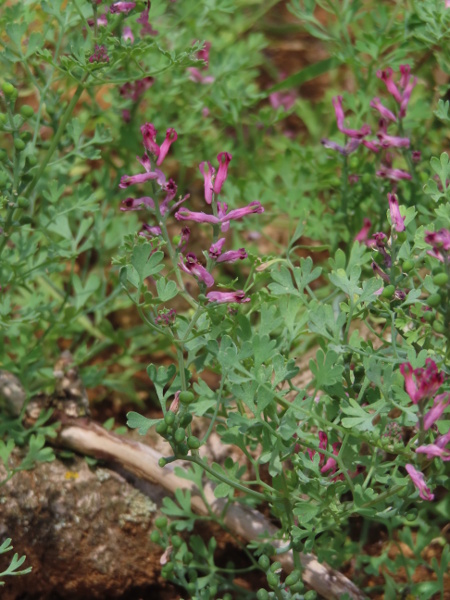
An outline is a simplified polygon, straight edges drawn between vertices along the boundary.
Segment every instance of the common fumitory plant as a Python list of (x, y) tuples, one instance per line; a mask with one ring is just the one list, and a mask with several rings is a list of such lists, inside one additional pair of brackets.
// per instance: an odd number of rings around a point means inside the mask
[[(141, 413), (129, 412), (128, 425), (144, 433), (153, 427), (166, 443), (161, 469), (182, 459), (201, 497), (208, 481), (224, 508), (218, 516), (207, 502), (208, 518), (226, 529), (224, 517), (231, 506), (242, 504), (268, 513), (278, 532), (244, 544), (239, 538), (240, 562), (217, 560), (217, 542), (197, 536), (189, 492), (166, 498), (151, 539), (161, 545), (161, 573), (192, 599), (256, 597), (238, 582), (250, 572), (258, 582), (257, 600), (310, 600), (316, 593), (308, 588), (299, 551), (347, 571), (367, 596), (434, 598), (443, 594), (450, 551), (444, 535), (450, 455), (450, 165), (444, 134), (450, 124), (446, 56), (450, 35), (450, 11), (443, 0), (406, 3), (401, 12), (391, 3), (291, 0), (288, 28), (275, 3), (239, 2), (239, 10), (230, 10), (229, 0), (195, 4), (186, 0), (120, 2), (89, 0), (54, 2), (7, 3), (1, 13), (0, 182), (0, 371), (16, 375), (26, 391), (18, 406), (0, 400), (0, 458), (6, 482), (18, 470), (55, 457), (46, 441), (56, 434), (45, 413), (31, 430), (23, 426), (24, 403), (37, 393), (52, 394), (58, 389), (53, 367), (63, 349), (69, 349), (99, 414), (104, 403), (139, 402)], [(297, 69), (284, 38), (307, 34), (307, 67)], [(293, 553), (294, 572), (284, 573), (280, 562), (286, 553)], [(148, 385), (134, 375), (147, 365)], [(23, 448), (19, 462), (11, 461), (16, 447)], [(433, 544), (433, 560), (426, 562), (428, 544)], [(429, 581), (419, 581), (422, 572), (433, 573)], [(407, 561), (398, 548), (411, 548)]]

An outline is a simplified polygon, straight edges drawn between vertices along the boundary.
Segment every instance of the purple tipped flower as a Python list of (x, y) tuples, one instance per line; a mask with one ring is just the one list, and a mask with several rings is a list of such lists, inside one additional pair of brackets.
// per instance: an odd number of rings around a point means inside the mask
[(425, 242), (432, 246), (432, 251), (428, 251), (428, 254), (436, 258), (442, 262), (444, 262), (444, 254), (447, 255), (450, 250), (450, 231), (444, 228), (443, 228), (436, 232), (428, 231), (425, 232)]
[(390, 120), (394, 122), (398, 121), (397, 120), (396, 116), (386, 107), (383, 105), (378, 97), (375, 97), (371, 100), (370, 105), (371, 107), (376, 109), (384, 119)]
[(393, 181), (407, 180), (411, 180), (412, 178), (411, 174), (405, 171), (398, 169), (390, 168), (384, 165), (380, 165), (381, 167), (376, 173), (377, 177), (385, 178), (389, 179)]
[(221, 255), (223, 246), (225, 242), (225, 236), (224, 238), (220, 238), (216, 243), (212, 244), (210, 248), (209, 249), (209, 255), (212, 259), (217, 260), (220, 256)]
[(144, 223), (140, 232), (139, 233), (140, 236), (147, 237), (156, 237), (160, 235), (161, 235), (161, 231), (160, 227), (156, 226), (151, 226), (147, 224)]
[(110, 12), (114, 14), (117, 13), (127, 13), (134, 9), (136, 5), (136, 2), (128, 2), (121, 1), (113, 3), (110, 7)]
[(206, 294), (207, 299), (211, 302), (224, 303), (240, 303), (238, 304), (249, 302), (250, 298), (245, 296), (245, 292), (241, 290), (233, 292), (223, 292), (217, 291)]
[(108, 56), (106, 47), (103, 45), (95, 45), (95, 49), (93, 54), (89, 57), (89, 62), (92, 63), (96, 62), (97, 63), (109, 62), (109, 56)]
[(218, 216), (210, 215), (203, 212), (195, 212), (182, 208), (175, 214), (176, 220), (190, 220), (201, 223), (220, 224), (222, 232), (229, 230), (229, 221), (239, 219), (249, 214), (256, 213), (260, 213), (264, 212), (264, 209), (259, 201), (254, 201), (245, 207), (233, 210), (227, 213), (227, 205), (224, 203), (218, 203)]
[(244, 248), (241, 248), (235, 251), (228, 251), (220, 255), (220, 256), (217, 260), (218, 263), (226, 262), (231, 263), (235, 262), (239, 260), (243, 260), (249, 256)]
[(157, 179), (159, 175), (155, 172), (147, 172), (147, 173), (132, 175), (133, 176), (127, 175), (122, 176), (120, 182), (119, 187), (123, 189), (135, 184), (139, 183), (143, 183), (147, 181)]
[(439, 458), (445, 461), (450, 461), (450, 451), (444, 447), (450, 442), (450, 430), (447, 434), (439, 436), (435, 440), (434, 444), (426, 445), (421, 446), (416, 449), (416, 453), (420, 453), (425, 454), (427, 459), (430, 460), (434, 458)]
[(131, 41), (131, 43), (134, 43), (134, 36), (130, 27), (129, 26), (125, 26), (123, 29), (122, 34), (122, 39), (125, 41)]
[(362, 242), (366, 242), (368, 240), (368, 236), (372, 223), (370, 219), (364, 217), (363, 222), (363, 226), (357, 235), (355, 236), (354, 241)]
[(150, 209), (154, 210), (155, 206), (153, 199), (148, 197), (135, 198), (137, 199), (129, 198), (122, 200), (120, 210), (123, 211), (136, 211), (141, 210), (145, 206)]
[(384, 82), (388, 91), (400, 105), (402, 98), (401, 94), (393, 80), (393, 72), (392, 68), (388, 67), (387, 69), (377, 71), (376, 76)]
[(434, 361), (428, 358), (426, 361), (426, 368), (421, 368), (413, 369), (410, 363), (402, 363), (400, 366), (400, 371), (405, 380), (405, 387), (406, 391), (410, 397), (413, 404), (417, 404), (425, 399), (431, 398), (440, 387), (444, 380), (444, 374), (438, 371), (437, 367)]
[(153, 155), (157, 158), (160, 153), (160, 148), (156, 141), (157, 131), (152, 123), (146, 123), (141, 126), (141, 131), (143, 138), (143, 142), (145, 149), (149, 151)]
[(420, 497), (424, 500), (430, 501), (434, 499), (434, 495), (432, 494), (430, 489), (427, 487), (424, 476), (423, 474), (415, 469), (413, 465), (407, 464), (405, 467), (414, 485), (418, 488)]
[(446, 409), (450, 404), (450, 393), (443, 393), (435, 397), (432, 408), (424, 415), (424, 429), (427, 430), (440, 418)]
[(404, 223), (405, 217), (401, 216), (399, 208), (398, 200), (396, 195), (388, 193), (387, 196), (388, 196), (389, 206), (391, 221), (393, 228), (398, 232), (404, 231), (405, 227)]
[(222, 152), (218, 154), (217, 158), (219, 162), (219, 166), (217, 174), (214, 183), (213, 189), (215, 194), (220, 194), (223, 185), (227, 177), (228, 166), (232, 158), (232, 155), (226, 152)]
[(181, 253), (183, 253), (189, 241), (190, 235), (190, 228), (188, 227), (183, 227), (181, 231), (180, 241), (179, 242), (177, 246), (177, 251)]
[(327, 139), (323, 138), (321, 141), (322, 145), (326, 148), (334, 150), (340, 153), (345, 156), (349, 155), (356, 150), (359, 146), (361, 142), (360, 140), (355, 138), (351, 138), (347, 143), (345, 147), (344, 147), (337, 143)]
[(202, 282), (208, 287), (214, 286), (214, 279), (212, 275), (200, 264), (195, 254), (193, 253), (188, 253), (183, 260), (179, 261), (179, 267), (184, 271), (194, 276)]
[(159, 155), (156, 163), (157, 167), (161, 165), (168, 152), (171, 145), (173, 143), (177, 140), (177, 132), (172, 128), (167, 129), (167, 130), (165, 139), (161, 145)]
[(211, 204), (212, 200), (213, 189), (213, 185), (212, 181), (215, 174), (215, 169), (211, 165), (209, 161), (205, 161), (199, 164), (199, 169), (202, 174), (204, 178), (204, 194), (205, 200), (207, 204)]
[(147, 2), (147, 7), (140, 15), (135, 21), (143, 26), (140, 31), (140, 37), (144, 37), (147, 35), (154, 36), (158, 35), (159, 32), (153, 28), (149, 20), (150, 2)]
[(338, 129), (343, 133), (348, 136), (360, 140), (370, 134), (371, 131), (369, 126), (365, 124), (358, 130), (350, 129), (345, 127), (344, 124), (345, 117), (342, 105), (343, 100), (342, 96), (335, 96), (332, 100), (335, 112)]
[(377, 77), (381, 79), (385, 84), (388, 91), (400, 106), (399, 116), (403, 118), (406, 114), (407, 107), (413, 89), (417, 83), (417, 78), (410, 75), (410, 65), (400, 65), (400, 74), (401, 74), (399, 83), (400, 89), (394, 81), (393, 78), (393, 72), (391, 68), (377, 71)]
[(198, 69), (194, 67), (190, 67), (186, 70), (190, 73), (190, 80), (204, 85), (212, 83), (216, 80), (214, 77), (210, 75), (205, 75)]

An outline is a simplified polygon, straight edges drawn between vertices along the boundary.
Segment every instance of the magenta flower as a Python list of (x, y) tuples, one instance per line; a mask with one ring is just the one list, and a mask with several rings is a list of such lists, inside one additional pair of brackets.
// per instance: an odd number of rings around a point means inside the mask
[(213, 243), (209, 249), (209, 255), (212, 259), (217, 260), (221, 254), (223, 246), (226, 240), (225, 236), (224, 238), (220, 238), (217, 242)]
[(335, 96), (332, 100), (335, 112), (338, 129), (343, 133), (351, 138), (355, 138), (360, 140), (370, 134), (371, 131), (369, 126), (365, 124), (359, 130), (349, 129), (344, 126), (345, 115), (342, 107), (342, 103), (343, 99), (342, 96)]
[(413, 465), (409, 464), (405, 464), (405, 468), (412, 481), (414, 485), (418, 488), (420, 497), (424, 500), (430, 501), (434, 499), (434, 495), (432, 494), (430, 489), (427, 487), (424, 476), (423, 474), (415, 469)]
[(143, 138), (143, 142), (145, 149), (149, 151), (155, 158), (159, 158), (160, 148), (156, 141), (157, 131), (152, 123), (146, 123), (141, 126), (141, 131)]
[(117, 13), (127, 13), (134, 9), (136, 5), (136, 2), (127, 2), (119, 1), (121, 2), (116, 2), (111, 5), (110, 8), (110, 12), (114, 14)]
[(150, 209), (154, 210), (155, 206), (153, 198), (148, 197), (143, 197), (135, 199), (130, 197), (122, 201), (120, 209), (122, 211), (136, 211), (140, 210), (145, 206)]
[(363, 226), (356, 236), (355, 235), (354, 241), (362, 242), (366, 242), (368, 240), (368, 236), (372, 223), (370, 219), (364, 217), (363, 222)]
[(393, 228), (398, 232), (404, 231), (405, 227), (404, 223), (405, 217), (401, 216), (399, 208), (398, 200), (396, 195), (388, 193), (387, 195), (389, 203), (389, 206), (391, 221)]
[(444, 254), (448, 254), (450, 250), (450, 231), (444, 228), (443, 228), (436, 232), (429, 231), (425, 231), (425, 241), (433, 247), (432, 251), (428, 251), (428, 254), (436, 258), (442, 262), (444, 262)]
[(220, 256), (217, 260), (218, 263), (226, 262), (227, 263), (232, 263), (237, 261), (242, 260), (248, 257), (247, 251), (243, 248), (241, 248), (235, 251), (231, 250), (224, 253), (220, 255)]
[(123, 85), (119, 88), (119, 92), (122, 97), (132, 100), (133, 102), (137, 102), (142, 94), (153, 85), (154, 81), (154, 77), (148, 77), (132, 82), (128, 82)]
[(179, 267), (185, 272), (194, 276), (202, 282), (208, 287), (214, 286), (214, 279), (212, 275), (200, 264), (195, 254), (193, 253), (188, 253), (183, 260), (179, 261)]
[(245, 292), (241, 290), (238, 290), (234, 292), (219, 292), (221, 291), (210, 292), (206, 294), (207, 299), (211, 302), (224, 303), (240, 303), (238, 304), (249, 302), (250, 298), (245, 296)]
[(157, 166), (161, 165), (169, 150), (171, 144), (177, 140), (177, 132), (172, 128), (167, 129), (167, 130), (165, 139), (161, 145), (160, 150), (156, 164)]
[(390, 168), (384, 165), (379, 165), (382, 167), (375, 173), (379, 177), (386, 178), (395, 181), (399, 181), (404, 179), (408, 180), (412, 179), (412, 175), (407, 172), (399, 169)]
[(223, 185), (227, 177), (228, 170), (228, 166), (232, 158), (232, 155), (226, 152), (222, 152), (218, 154), (217, 158), (219, 162), (219, 167), (215, 178), (213, 190), (215, 194), (220, 194)]
[(424, 415), (424, 430), (427, 430), (441, 417), (445, 410), (450, 404), (450, 393), (443, 393), (435, 397), (432, 408)]
[(343, 155), (346, 156), (350, 154), (356, 150), (360, 146), (361, 141), (355, 138), (351, 138), (347, 143), (345, 147), (329, 139), (323, 138), (320, 143), (326, 148), (331, 149), (337, 151)]
[(400, 104), (402, 100), (402, 96), (396, 85), (393, 80), (393, 72), (392, 68), (388, 67), (387, 69), (377, 71), (376, 76), (384, 82), (388, 91), (399, 104)]
[(371, 140), (373, 141), (368, 140), (364, 140), (363, 139), (362, 144), (372, 151), (376, 153), (378, 153), (381, 147), (379, 142), (377, 141), (379, 140)]
[(397, 120), (396, 116), (386, 107), (383, 105), (378, 97), (375, 97), (371, 100), (370, 105), (371, 107), (376, 109), (384, 119), (390, 120), (394, 122), (398, 121)]
[(96, 62), (97, 63), (104, 63), (102, 62), (108, 63), (110, 59), (109, 58), (106, 47), (104, 45), (100, 45), (100, 46), (96, 44), (95, 47), (94, 52), (89, 58), (89, 62), (92, 63)]
[(211, 48), (211, 42), (207, 41), (204, 44), (202, 49), (197, 52), (197, 59), (202, 60), (206, 63), (205, 64), (204, 69), (208, 68), (209, 64), (209, 52)]
[(220, 224), (222, 232), (229, 230), (229, 221), (239, 219), (249, 214), (256, 213), (263, 213), (264, 209), (259, 201), (254, 201), (245, 207), (233, 210), (227, 213), (227, 205), (224, 203), (218, 203), (218, 216), (210, 215), (203, 212), (195, 212), (182, 208), (175, 214), (176, 220), (190, 220), (201, 223)]
[(214, 77), (210, 75), (203, 75), (203, 73), (198, 69), (194, 67), (190, 67), (186, 69), (189, 72), (190, 76), (190, 80), (204, 85), (212, 83), (216, 80)]
[(148, 2), (147, 7), (140, 15), (135, 21), (143, 26), (140, 31), (140, 36), (143, 37), (147, 35), (154, 36), (158, 35), (158, 31), (153, 29), (153, 28), (149, 21), (150, 2)]
[(417, 150), (413, 150), (415, 151), (412, 151), (412, 160), (417, 163), (418, 162), (421, 160), (421, 151)]
[(125, 26), (123, 29), (122, 34), (122, 39), (125, 41), (131, 41), (131, 43), (134, 43), (134, 36), (130, 27), (129, 26)]
[(400, 106), (399, 114), (400, 118), (405, 116), (407, 107), (411, 94), (411, 93), (417, 82), (417, 78), (410, 76), (410, 65), (400, 65), (400, 72), (401, 75), (399, 84), (401, 91), (399, 89), (393, 79), (393, 70), (389, 68), (377, 71), (377, 77), (384, 82), (388, 91)]
[(211, 165), (209, 161), (205, 161), (199, 164), (199, 169), (202, 174), (204, 178), (204, 194), (205, 200), (207, 204), (211, 204), (212, 201), (213, 185), (212, 181), (215, 174), (215, 169)]
[(432, 397), (442, 384), (444, 380), (444, 374), (438, 371), (436, 364), (432, 359), (426, 358), (426, 368), (421, 368), (413, 369), (410, 363), (402, 363), (400, 366), (400, 371), (405, 380), (405, 387), (406, 391), (410, 397), (413, 404), (417, 404), (423, 400)]
[(450, 442), (450, 430), (447, 434), (439, 436), (435, 440), (434, 444), (426, 445), (421, 446), (416, 449), (416, 453), (420, 453), (425, 454), (427, 459), (430, 460), (434, 458), (440, 458), (444, 461), (450, 461), (450, 451), (444, 447)]
[(410, 144), (409, 138), (388, 135), (385, 131), (380, 130), (377, 134), (377, 137), (380, 143), (383, 148), (394, 147), (402, 147), (409, 148)]
[(140, 236), (147, 237), (156, 237), (162, 234), (160, 227), (156, 226), (151, 226), (147, 224), (144, 223), (140, 232), (139, 233)]
[(269, 95), (269, 99), (270, 103), (274, 109), (278, 109), (279, 107), (283, 107), (286, 112), (291, 109), (295, 103), (297, 95), (293, 89), (289, 91), (284, 91), (274, 92)]
[(150, 180), (158, 179), (159, 175), (156, 171), (154, 172), (149, 172), (141, 174), (131, 175), (133, 176), (127, 175), (123, 175), (120, 181), (119, 188), (124, 189), (132, 185), (139, 183), (143, 183)]

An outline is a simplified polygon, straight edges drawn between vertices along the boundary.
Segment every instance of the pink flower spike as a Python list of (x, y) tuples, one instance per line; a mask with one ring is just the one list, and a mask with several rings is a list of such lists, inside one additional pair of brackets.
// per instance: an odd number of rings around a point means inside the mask
[(355, 236), (354, 241), (363, 242), (367, 241), (369, 232), (372, 225), (372, 223), (370, 219), (366, 218), (364, 218), (363, 222), (363, 226), (357, 235)]
[(375, 97), (371, 100), (370, 105), (371, 107), (376, 109), (384, 119), (390, 120), (394, 122), (398, 121), (397, 120), (396, 116), (386, 107), (383, 105), (378, 97)]
[(199, 164), (199, 169), (202, 174), (204, 178), (204, 194), (205, 200), (207, 204), (211, 204), (212, 201), (213, 185), (212, 181), (215, 174), (215, 169), (211, 165), (209, 161), (205, 161)]
[(247, 251), (243, 248), (238, 249), (240, 250), (234, 251), (228, 251), (220, 255), (216, 262), (220, 263), (224, 262), (231, 263), (242, 260), (248, 257)]
[(418, 488), (420, 497), (424, 500), (431, 501), (434, 499), (434, 495), (432, 494), (430, 489), (427, 487), (424, 476), (423, 474), (415, 469), (413, 465), (409, 464), (405, 464), (405, 468), (412, 481), (414, 485)]
[(393, 72), (391, 68), (387, 68), (386, 70), (381, 70), (377, 71), (376, 76), (384, 82), (389, 93), (393, 96), (396, 101), (400, 104), (402, 100), (402, 96), (396, 85), (393, 80), (392, 77)]
[(172, 128), (167, 129), (167, 130), (165, 139), (161, 145), (159, 155), (156, 163), (157, 167), (161, 165), (168, 152), (171, 145), (173, 143), (177, 140), (177, 132)]
[(379, 165), (382, 167), (375, 173), (379, 177), (386, 178), (394, 181), (407, 180), (411, 180), (412, 178), (411, 174), (405, 171), (398, 169), (390, 168), (384, 165)]
[(160, 148), (156, 141), (157, 131), (152, 123), (146, 123), (140, 127), (143, 138), (143, 142), (145, 149), (149, 151), (153, 155), (158, 158), (160, 153)]
[(143, 26), (140, 31), (140, 36), (143, 37), (147, 35), (154, 36), (158, 35), (158, 31), (153, 29), (153, 28), (149, 21), (150, 2), (147, 2), (147, 7), (140, 15), (135, 21)]
[(228, 166), (232, 158), (232, 154), (225, 152), (220, 152), (217, 157), (219, 164), (218, 172), (215, 179), (214, 184), (213, 190), (215, 194), (220, 194), (223, 185), (227, 177)]
[(141, 210), (145, 206), (149, 208), (154, 210), (155, 206), (153, 199), (149, 197), (142, 197), (137, 199), (129, 198), (122, 201), (120, 209), (122, 211), (134, 211)]
[(211, 302), (224, 303), (240, 303), (238, 304), (249, 302), (250, 298), (245, 296), (245, 291), (240, 290), (233, 292), (222, 292), (218, 291), (214, 292), (210, 292), (206, 295), (207, 299)]
[(122, 39), (125, 41), (131, 41), (131, 43), (134, 43), (134, 36), (130, 27), (129, 26), (125, 26), (123, 29), (122, 34)]
[(450, 393), (444, 393), (435, 397), (432, 408), (425, 414), (424, 419), (424, 430), (428, 430), (442, 415), (446, 409), (450, 404)]
[(405, 217), (401, 216), (399, 208), (398, 200), (395, 194), (388, 193), (387, 196), (388, 196), (389, 206), (391, 221), (393, 228), (398, 232), (404, 231), (405, 227), (404, 223)]
[(212, 244), (210, 248), (209, 249), (209, 256), (215, 260), (217, 260), (221, 254), (222, 253), (222, 249), (225, 242), (225, 237), (219, 239), (216, 243)]
[(200, 264), (195, 254), (193, 253), (188, 253), (185, 258), (186, 259), (180, 261), (179, 265), (182, 270), (194, 276), (202, 282), (208, 287), (214, 286), (214, 279), (212, 275)]
[(127, 13), (134, 9), (136, 5), (136, 2), (127, 2), (119, 1), (121, 2), (116, 2), (111, 5), (110, 8), (110, 12), (114, 14), (117, 13)]

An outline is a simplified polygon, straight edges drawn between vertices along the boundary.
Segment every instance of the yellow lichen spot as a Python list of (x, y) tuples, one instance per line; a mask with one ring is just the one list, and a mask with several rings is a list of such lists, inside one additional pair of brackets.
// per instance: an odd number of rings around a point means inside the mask
[(79, 473), (77, 472), (67, 471), (65, 474), (65, 479), (68, 480), (74, 480), (78, 478), (79, 477)]

